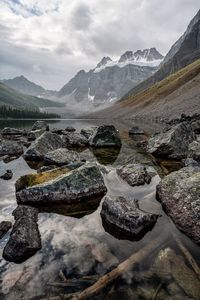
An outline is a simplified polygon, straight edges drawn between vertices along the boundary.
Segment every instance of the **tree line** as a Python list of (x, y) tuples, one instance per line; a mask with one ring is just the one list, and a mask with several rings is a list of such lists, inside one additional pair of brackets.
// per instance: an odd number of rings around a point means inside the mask
[(3, 105), (4, 106), (0, 106), (0, 118), (3, 119), (9, 118), (18, 119), (36, 119), (34, 118), (41, 119), (52, 119), (59, 118), (61, 117), (57, 114), (44, 112), (40, 112), (36, 110), (35, 111), (27, 110), (26, 109), (22, 110), (15, 108), (10, 107)]

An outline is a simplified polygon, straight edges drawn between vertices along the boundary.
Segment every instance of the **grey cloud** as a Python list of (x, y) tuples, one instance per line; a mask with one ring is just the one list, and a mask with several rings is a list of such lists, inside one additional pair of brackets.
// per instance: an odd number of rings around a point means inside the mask
[[(173, 0), (165, 1), (161, 3), (160, 0), (126, 0), (106, 0), (102, 1), (98, 0), (93, 1), (79, 0), (75, 1), (71, 0), (67, 1), (63, 0), (52, 0), (51, 4), (54, 8), (53, 1), (59, 5), (59, 10), (52, 12), (47, 12), (40, 16), (34, 18), (22, 19), (22, 16), (16, 23), (16, 14), (12, 19), (10, 14), (5, 20), (5, 14), (1, 20), (2, 15), (0, 10), (0, 34), (1, 38), (0, 57), (0, 78), (10, 78), (21, 74), (49, 89), (58, 89), (68, 81), (75, 73), (81, 69), (88, 70), (94, 68), (97, 63), (103, 56), (108, 55), (112, 58), (116, 58), (127, 50), (137, 50), (152, 47), (156, 47), (163, 55), (167, 52), (171, 46), (185, 30), (189, 22), (199, 9), (199, 0)], [(39, 5), (41, 2), (35, 0)]]
[(89, 7), (83, 3), (81, 4), (75, 8), (74, 12), (72, 16), (72, 22), (76, 30), (84, 30), (88, 29), (92, 21), (92, 15), (91, 11)]

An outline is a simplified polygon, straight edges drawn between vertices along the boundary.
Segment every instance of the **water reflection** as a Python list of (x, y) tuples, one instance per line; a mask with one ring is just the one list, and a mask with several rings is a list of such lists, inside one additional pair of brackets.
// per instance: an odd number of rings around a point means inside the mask
[[(147, 275), (160, 249), (168, 247), (175, 249), (177, 253), (182, 254), (172, 236), (171, 232), (177, 233), (199, 264), (200, 255), (199, 248), (195, 245), (185, 236), (179, 233), (174, 225), (163, 212), (160, 203), (155, 200), (155, 187), (161, 178), (157, 175), (153, 178), (151, 184), (132, 188), (116, 175), (116, 167), (129, 163), (142, 163), (159, 168), (151, 158), (135, 145), (138, 141), (131, 140), (124, 132), (124, 127), (120, 132), (124, 142), (118, 154), (108, 151), (106, 159), (102, 159), (100, 153), (96, 154), (87, 149), (80, 153), (88, 160), (97, 160), (101, 165), (106, 163), (106, 167), (102, 166), (105, 182), (108, 189), (108, 194), (135, 198), (139, 200), (140, 208), (153, 213), (162, 214), (152, 231), (148, 232), (143, 239), (137, 242), (133, 242), (126, 240), (119, 240), (104, 230), (100, 216), (101, 206), (97, 200), (96, 206), (89, 211), (84, 211), (85, 216), (79, 219), (71, 216), (65, 216), (64, 210), (47, 212), (41, 211), (39, 215), (39, 228), (42, 240), (42, 249), (35, 255), (25, 262), (19, 265), (7, 262), (0, 258), (0, 299), (4, 300), (29, 299), (40, 299), (70, 293), (84, 288), (115, 267), (132, 254), (140, 250), (143, 246), (160, 237), (160, 243), (150, 254), (138, 264), (135, 269), (124, 274), (122, 278), (107, 288), (105, 292), (92, 299), (134, 299), (138, 300), (145, 299), (151, 299), (160, 283), (160, 279), (154, 276), (148, 279)], [(12, 180), (8, 182), (0, 180), (0, 220), (13, 220), (11, 213), (16, 206), (14, 182), (22, 175), (35, 172), (27, 164), (22, 157), (7, 164), (0, 162), (0, 170), (12, 169), (14, 174)], [(88, 127), (92, 125), (82, 121), (61, 121), (52, 125), (63, 128), (69, 125), (75, 126), (78, 130), (82, 127)], [(161, 290), (163, 298), (159, 295), (159, 299), (173, 299), (173, 295), (169, 295), (169, 280), (163, 278)], [(0, 243), (0, 250), (1, 254), (8, 238), (7, 234)], [(175, 283), (172, 278), (170, 283)]]
[(120, 150), (122, 148), (114, 148), (108, 147), (110, 148), (93, 148), (91, 149), (98, 162), (103, 165), (110, 165), (115, 164), (113, 163), (117, 160), (118, 154), (119, 156)]

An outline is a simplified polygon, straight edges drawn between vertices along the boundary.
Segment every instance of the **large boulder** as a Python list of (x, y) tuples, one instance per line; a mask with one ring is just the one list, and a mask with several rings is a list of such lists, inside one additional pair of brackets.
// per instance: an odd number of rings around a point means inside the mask
[(17, 136), (22, 135), (24, 134), (24, 131), (19, 129), (7, 127), (3, 129), (1, 133), (3, 135), (19, 135)]
[(118, 132), (114, 126), (112, 125), (102, 125), (96, 129), (94, 133), (90, 138), (89, 142), (91, 147), (121, 147), (121, 140)]
[(45, 154), (46, 154), (51, 151), (64, 147), (64, 143), (62, 139), (59, 135), (49, 132), (44, 132), (40, 137), (36, 139), (26, 151), (24, 154), (24, 158), (29, 161), (32, 161), (43, 160)]
[(0, 156), (8, 155), (9, 156), (18, 156), (22, 155), (24, 151), (23, 152), (23, 147), (17, 143), (16, 142), (6, 141), (2, 141), (4, 142), (0, 142)]
[(136, 240), (140, 240), (145, 234), (153, 228), (159, 216), (159, 215), (152, 213), (146, 212), (140, 209), (139, 205), (137, 200), (130, 200), (123, 198), (125, 197), (106, 196), (102, 205), (101, 216), (103, 225), (106, 231), (110, 233), (117, 238), (122, 239)]
[(36, 121), (33, 126), (32, 129), (32, 131), (39, 130), (45, 130), (49, 131), (49, 126), (47, 122), (42, 120), (38, 121)]
[(78, 153), (74, 151), (69, 151), (68, 149), (64, 148), (60, 148), (53, 151), (47, 153), (44, 157), (44, 161), (46, 165), (52, 165), (61, 166), (75, 163), (80, 162), (80, 157)]
[(196, 141), (192, 142), (189, 146), (188, 151), (188, 157), (191, 158), (199, 163), (200, 163), (200, 142)]
[(117, 174), (125, 181), (131, 186), (138, 186), (146, 184), (144, 183), (149, 184), (151, 181), (152, 177), (153, 177), (158, 174), (157, 173), (153, 168), (154, 167), (147, 166), (140, 164), (130, 164), (126, 166), (123, 166), (117, 169)]
[(20, 190), (19, 185), (18, 186), (18, 191), (16, 192), (16, 196), (18, 204), (31, 204), (41, 206), (64, 205), (66, 210), (69, 209), (69, 212), (78, 210), (82, 210), (83, 206), (87, 208), (88, 203), (99, 200), (104, 196), (107, 190), (101, 172), (96, 164), (87, 164), (79, 168), (66, 173), (48, 181), (37, 185), (30, 186), (26, 188)]
[(65, 146), (68, 148), (83, 148), (88, 146), (88, 139), (86, 137), (79, 133), (75, 132), (67, 132), (63, 137), (64, 143), (65, 141)]
[(188, 148), (189, 144), (195, 140), (195, 135), (189, 123), (184, 122), (174, 126), (170, 129), (165, 132), (162, 132), (156, 135), (149, 139), (148, 145), (147, 147), (147, 151), (156, 157), (160, 158), (164, 158), (175, 159), (179, 160), (183, 158), (187, 157)]
[(7, 232), (11, 229), (12, 225), (12, 223), (8, 221), (2, 221), (0, 224), (0, 239), (2, 239)]
[(15, 209), (13, 213), (15, 221), (10, 237), (4, 249), (3, 254), (4, 259), (8, 261), (18, 263), (22, 263), (30, 257), (34, 255), (37, 251), (41, 249), (41, 241), (37, 223), (38, 219), (38, 209), (28, 206), (20, 205)]
[(55, 167), (53, 169), (47, 170), (41, 170), (41, 171), (37, 173), (33, 173), (24, 175), (17, 179), (16, 183), (15, 184), (15, 188), (16, 192), (33, 186), (42, 184), (55, 179), (60, 176), (65, 174), (70, 171), (68, 168), (64, 167), (59, 167), (61, 168)]
[(185, 167), (164, 177), (157, 187), (157, 198), (161, 203), (164, 210), (171, 218), (179, 230), (183, 232), (189, 237), (196, 243), (200, 245), (200, 187), (200, 167)]

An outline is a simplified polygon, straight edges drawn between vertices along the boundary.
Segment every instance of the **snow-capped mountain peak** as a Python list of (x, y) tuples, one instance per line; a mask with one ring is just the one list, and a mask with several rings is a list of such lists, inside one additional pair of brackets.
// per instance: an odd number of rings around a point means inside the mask
[(96, 69), (106, 66), (109, 62), (112, 62), (112, 59), (109, 57), (103, 57), (101, 61), (97, 64)]
[(140, 63), (138, 62), (144, 63), (146, 62), (147, 64), (151, 62), (156, 62), (156, 60), (158, 64), (163, 60), (163, 56), (158, 52), (156, 48), (149, 48), (151, 49), (138, 50), (134, 53), (131, 51), (126, 51), (120, 58), (118, 62), (120, 63), (129, 62), (135, 62)]
[(108, 57), (104, 57), (96, 67), (94, 72), (99, 72), (103, 70), (104, 68), (109, 67), (117, 66), (121, 68), (127, 65), (132, 64), (132, 65), (145, 66), (155, 67), (159, 66), (161, 62), (162, 62), (164, 57), (158, 52), (156, 48), (149, 48), (151, 49), (137, 50), (137, 51), (133, 53), (133, 51), (127, 51), (123, 54), (120, 56), (119, 60), (113, 61)]

